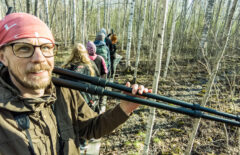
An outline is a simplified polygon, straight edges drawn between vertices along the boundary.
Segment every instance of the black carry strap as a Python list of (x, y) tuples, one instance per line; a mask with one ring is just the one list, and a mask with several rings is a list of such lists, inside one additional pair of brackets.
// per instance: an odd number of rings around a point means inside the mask
[[(59, 144), (60, 146), (59, 155), (63, 155), (64, 154), (63, 151), (64, 146), (64, 142), (61, 135), (59, 123), (59, 118), (57, 116), (56, 112), (55, 103), (53, 103), (52, 105), (51, 103), (51, 108), (53, 112), (54, 116), (55, 114), (57, 124), (57, 128), (59, 137)], [(56, 92), (57, 90), (56, 94), (59, 94), (60, 93), (60, 89), (56, 87)]]
[(23, 130), (25, 130), (28, 140), (29, 145), (28, 148), (31, 154), (32, 155), (36, 155), (36, 153), (35, 153), (31, 137), (28, 128), (29, 130), (30, 123), (29, 116), (26, 114), (18, 114), (20, 115), (15, 115), (14, 118), (16, 121), (20, 129), (21, 128)]

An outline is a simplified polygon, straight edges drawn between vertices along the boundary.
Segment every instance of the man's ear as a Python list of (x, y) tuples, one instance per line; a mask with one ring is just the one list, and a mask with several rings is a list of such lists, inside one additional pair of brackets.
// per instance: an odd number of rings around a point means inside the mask
[(6, 56), (6, 52), (5, 54), (4, 49), (0, 49), (0, 61), (5, 65), (3, 66), (8, 66), (8, 62)]

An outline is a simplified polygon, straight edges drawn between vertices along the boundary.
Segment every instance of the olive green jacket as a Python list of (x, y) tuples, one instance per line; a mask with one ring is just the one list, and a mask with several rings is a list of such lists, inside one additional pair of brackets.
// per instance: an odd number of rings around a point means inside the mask
[(49, 154), (65, 154), (74, 155), (79, 154), (79, 136), (87, 139), (94, 138), (98, 138), (111, 132), (118, 126), (127, 120), (128, 116), (123, 112), (119, 105), (98, 116), (89, 107), (84, 101), (79, 92), (71, 89), (55, 87), (53, 84), (46, 90), (45, 95), (39, 98), (23, 98), (17, 88), (10, 82), (8, 72), (6, 68), (2, 68), (0, 74), (0, 150), (0, 155), (26, 155), (30, 154), (29, 147), (29, 140), (27, 137), (26, 130), (22, 130), (18, 125), (15, 116), (25, 113), (27, 114), (30, 120), (30, 126), (28, 130), (29, 131), (35, 153), (43, 155)]

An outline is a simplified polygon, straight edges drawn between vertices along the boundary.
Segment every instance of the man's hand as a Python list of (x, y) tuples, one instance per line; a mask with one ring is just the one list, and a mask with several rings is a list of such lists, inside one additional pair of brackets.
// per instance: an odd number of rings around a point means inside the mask
[[(132, 88), (132, 93), (129, 93), (123, 92), (128, 95), (140, 97), (138, 98), (144, 98), (143, 96), (137, 95), (136, 95), (138, 91), (139, 94), (145, 93), (152, 92), (152, 90), (148, 90), (148, 88), (146, 88), (142, 85), (138, 86), (138, 84), (133, 84), (132, 87), (129, 81), (128, 83), (127, 81), (126, 86), (129, 87), (131, 86)], [(124, 112), (128, 115), (130, 115), (135, 109), (139, 107), (139, 104), (128, 101), (121, 100), (120, 106)]]

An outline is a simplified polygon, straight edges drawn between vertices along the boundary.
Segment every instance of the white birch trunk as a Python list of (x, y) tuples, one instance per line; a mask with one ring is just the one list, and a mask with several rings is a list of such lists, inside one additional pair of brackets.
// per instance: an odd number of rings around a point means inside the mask
[[(170, 61), (172, 50), (174, 36), (176, 23), (177, 12), (178, 2), (180, 1), (175, 1), (176, 4), (174, 5), (176, 6), (175, 9), (176, 9), (175, 11), (173, 10), (172, 24), (170, 37), (169, 42), (169, 47), (167, 52), (167, 56), (165, 68), (163, 78), (166, 78), (168, 72), (168, 68)], [(174, 4), (174, 1), (173, 2)]]
[[(162, 6), (161, 10), (163, 11), (159, 25), (161, 25), (159, 32), (161, 37), (158, 38), (158, 42), (157, 47), (158, 51), (157, 52), (156, 64), (155, 68), (153, 86), (153, 93), (157, 94), (158, 86), (158, 84), (160, 76), (161, 67), (162, 57), (164, 42), (164, 37), (167, 20), (168, 4), (168, 0), (164, 0), (160, 2), (162, 2)], [(144, 146), (143, 155), (148, 155), (150, 142), (155, 118), (155, 108), (150, 107), (150, 114), (148, 118), (147, 131)]]
[(144, 28), (144, 23), (146, 14), (147, 0), (144, 0), (144, 9), (142, 18), (139, 19), (143, 19), (138, 23), (141, 23), (139, 28), (138, 37), (137, 52), (136, 60), (135, 64), (134, 75), (134, 81), (136, 81), (137, 75), (138, 66), (140, 57), (140, 52), (141, 54), (140, 50), (141, 50), (142, 39)]
[(64, 33), (64, 39), (63, 37), (64, 41), (64, 45), (66, 48), (67, 44), (67, 37), (68, 39), (67, 32), (67, 5), (66, 0), (62, 1), (64, 2), (63, 6), (64, 4), (64, 20), (63, 18), (64, 22), (64, 29), (63, 27)]
[(117, 24), (118, 22), (117, 27), (117, 29), (118, 37), (121, 38), (120, 33), (121, 35), (120, 31), (121, 33), (120, 28), (121, 20), (120, 19), (121, 15), (120, 17), (121, 13), (121, 9), (120, 11), (121, 7), (120, 8), (121, 4), (120, 6), (120, 0), (118, 0), (118, 17)]
[(34, 7), (34, 15), (37, 16), (38, 16), (38, 0), (35, 0)]
[(0, 15), (0, 19), (4, 19), (2, 18), (4, 17), (6, 13), (4, 11), (3, 3), (1, 3), (0, 6), (0, 12), (1, 10)]
[(226, 13), (224, 19), (223, 18), (224, 23), (222, 33), (223, 31), (222, 36), (223, 38), (224, 33), (228, 33), (226, 32), (224, 32), (226, 25), (229, 14), (230, 9), (232, 2), (232, 0), (229, 0), (227, 6)]
[(127, 44), (126, 55), (126, 69), (129, 65), (130, 67), (130, 56), (131, 50), (132, 34), (132, 28), (134, 13), (135, 4), (135, 0), (132, 0), (131, 4), (129, 5), (131, 5), (130, 12), (129, 20), (128, 29), (128, 37), (127, 42), (128, 40)]
[[(156, 6), (156, 2), (157, 1), (153, 0), (149, 2), (149, 4), (148, 8), (149, 6), (148, 11), (148, 19), (147, 30), (148, 30), (147, 34), (151, 34), (153, 25), (153, 17), (152, 19), (154, 9)], [(148, 40), (148, 44), (150, 45), (151, 39), (150, 40), (151, 35), (148, 35), (149, 38), (146, 40)]]
[(200, 45), (199, 46), (201, 51), (203, 51), (204, 57), (207, 56), (207, 50), (206, 52), (207, 47), (207, 43), (208, 31), (211, 25), (213, 13), (214, 0), (208, 0), (208, 4), (206, 10), (205, 17), (204, 28), (203, 26), (202, 36), (200, 41)]
[(13, 0), (13, 6), (15, 10), (16, 8), (16, 0)]
[(125, 4), (124, 12), (123, 25), (122, 34), (123, 32), (122, 36), (121, 40), (122, 40), (121, 50), (123, 50), (123, 48), (125, 41), (124, 42), (125, 38), (125, 29), (126, 19), (128, 4), (128, 0), (125, 0), (126, 6)]
[(81, 22), (82, 28), (82, 42), (84, 46), (85, 44), (85, 34), (86, 20), (86, 0), (82, 0), (82, 24)]
[(26, 0), (26, 12), (29, 13), (30, 13), (30, 0)]
[(72, 10), (73, 18), (72, 22), (73, 26), (73, 30), (72, 39), (72, 44), (74, 44), (76, 39), (76, 0), (73, 0), (72, 2), (72, 6), (73, 12)]
[(155, 6), (154, 13), (154, 17), (153, 26), (151, 34), (152, 34), (150, 40), (151, 40), (150, 43), (150, 50), (149, 59), (151, 60), (152, 59), (153, 45), (154, 40), (155, 36), (156, 27), (157, 17), (159, 8), (158, 7), (160, 2), (158, 1), (157, 1)]
[[(220, 0), (217, 11), (215, 18), (213, 29), (214, 32), (216, 32), (217, 28), (217, 24), (219, 19), (219, 16), (222, 4), (223, 0)], [(216, 33), (214, 33), (214, 34), (215, 34)]]
[(101, 16), (100, 15), (101, 12), (100, 11), (101, 6), (100, 5), (100, 0), (98, 0), (97, 13), (97, 17), (96, 15), (97, 19), (96, 22), (97, 20), (97, 31), (101, 30), (100, 29)]
[[(210, 78), (207, 84), (206, 93), (205, 93), (200, 105), (203, 106), (205, 106), (208, 101), (214, 81), (220, 65), (220, 63), (222, 59), (228, 45), (229, 38), (231, 31), (233, 15), (234, 14), (237, 2), (237, 0), (234, 0), (231, 11), (230, 12), (225, 31), (227, 34), (224, 38), (224, 39), (226, 38), (225, 44), (223, 50), (217, 54), (216, 59), (214, 64), (212, 74), (211, 72)], [(185, 154), (190, 155), (192, 150), (193, 145), (195, 137), (197, 133), (201, 119), (195, 119), (194, 122), (192, 133), (191, 132), (190, 138)]]
[(111, 13), (110, 6), (111, 0), (108, 0), (107, 7), (107, 27), (106, 28), (107, 32), (110, 32), (109, 28), (110, 30), (111, 20), (111, 16), (110, 11)]
[(104, 0), (104, 20), (103, 27), (106, 28), (107, 18), (107, 7), (106, 4), (107, 6), (106, 1), (108, 0)]
[(48, 4), (48, 0), (44, 0), (44, 7), (46, 18), (45, 16), (45, 21), (48, 26), (49, 26), (49, 17)]

